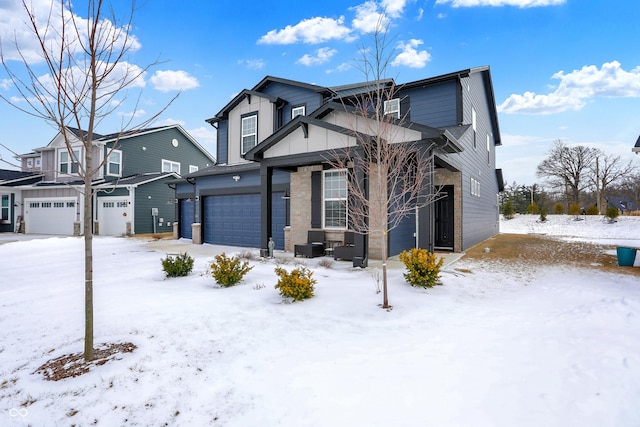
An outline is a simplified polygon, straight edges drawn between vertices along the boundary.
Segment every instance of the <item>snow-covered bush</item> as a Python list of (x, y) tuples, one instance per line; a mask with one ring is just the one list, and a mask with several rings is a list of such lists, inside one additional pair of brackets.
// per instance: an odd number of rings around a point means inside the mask
[(619, 210), (615, 207), (611, 206), (606, 210), (605, 215), (611, 222), (615, 221), (616, 219), (619, 215)]
[(404, 276), (405, 280), (413, 286), (430, 288), (436, 285), (440, 276), (440, 269), (444, 261), (443, 258), (438, 259), (436, 255), (424, 249), (413, 248), (412, 250), (400, 252), (399, 258), (403, 262), (408, 271)]
[(165, 273), (166, 277), (179, 277), (188, 276), (191, 272), (193, 268), (194, 263), (194, 259), (185, 252), (177, 255), (167, 255), (167, 257), (161, 260), (163, 269)]
[(313, 274), (306, 266), (298, 266), (289, 273), (283, 268), (278, 267), (274, 270), (279, 278), (275, 288), (280, 291), (280, 295), (287, 298), (291, 298), (295, 301), (299, 301), (313, 297), (314, 293), (314, 286), (317, 282), (312, 276)]
[(244, 277), (253, 267), (250, 267), (248, 261), (241, 262), (239, 258), (234, 256), (228, 258), (224, 252), (222, 254), (215, 256), (215, 261), (210, 266), (212, 274), (217, 283), (225, 287), (230, 287), (240, 282)]

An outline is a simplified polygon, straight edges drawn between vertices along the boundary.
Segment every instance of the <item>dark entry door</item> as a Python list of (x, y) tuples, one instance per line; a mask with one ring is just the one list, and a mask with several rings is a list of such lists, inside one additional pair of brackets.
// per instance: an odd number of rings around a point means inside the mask
[(454, 194), (452, 186), (446, 186), (440, 191), (445, 195), (435, 202), (435, 246), (438, 248), (453, 250), (454, 244)]

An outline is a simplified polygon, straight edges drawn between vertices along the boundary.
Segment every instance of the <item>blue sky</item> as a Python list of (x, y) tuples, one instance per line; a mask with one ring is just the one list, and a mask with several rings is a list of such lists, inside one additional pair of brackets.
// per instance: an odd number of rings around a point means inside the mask
[[(601, 148), (606, 152), (640, 162), (631, 150), (640, 132), (640, 2), (633, 0), (405, 0), (307, 2), (283, 0), (276, 2), (243, 1), (241, 9), (231, 2), (152, 0), (138, 3), (132, 30), (138, 46), (127, 59), (130, 63), (144, 66), (160, 58), (161, 63), (147, 72), (136, 87), (141, 90), (140, 121), (159, 110), (178, 90), (183, 91), (156, 124), (179, 123), (208, 150), (215, 153), (215, 132), (204, 120), (216, 114), (239, 90), (254, 87), (266, 74), (326, 86), (341, 85), (365, 80), (354, 64), (360, 47), (370, 45), (372, 25), (383, 12), (389, 24), (388, 36), (396, 48), (387, 76), (401, 83), (478, 66), (490, 65), (498, 109), (503, 145), (497, 148), (497, 163), (509, 183), (530, 184), (541, 181), (535, 177), (535, 169), (555, 139)], [(0, 102), (1, 143), (20, 154), (49, 143), (57, 132), (45, 123)], [(0, 0), (0, 34), (4, 58), (12, 69), (19, 70), (13, 41), (16, 37), (24, 55), (31, 53), (34, 39), (25, 32), (25, 16), (19, 0)], [(132, 111), (130, 96), (112, 120), (103, 122), (97, 131), (104, 134), (116, 131), (122, 118)], [(17, 95), (6, 82), (7, 74), (0, 69), (0, 93), (8, 99)], [(131, 2), (115, 1), (117, 15), (125, 15)], [(47, 10), (52, 0), (32, 0), (38, 12)], [(74, 12), (83, 17), (85, 1), (77, 1)], [(11, 152), (0, 146), (2, 160), (13, 161)], [(12, 168), (6, 163), (0, 162), (1, 168)], [(35, 71), (40, 65), (34, 60)]]

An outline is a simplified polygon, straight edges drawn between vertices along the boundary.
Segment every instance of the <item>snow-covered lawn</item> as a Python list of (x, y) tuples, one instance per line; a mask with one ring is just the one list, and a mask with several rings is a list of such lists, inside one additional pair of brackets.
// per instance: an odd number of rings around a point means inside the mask
[[(304, 260), (318, 280), (315, 298), (287, 305), (277, 293), (273, 261), (255, 262), (244, 283), (228, 289), (219, 288), (205, 272), (215, 253), (240, 250), (207, 245), (194, 247), (186, 241), (148, 242), (139, 239), (95, 238), (95, 342), (132, 342), (139, 348), (78, 377), (50, 383), (33, 371), (50, 359), (83, 350), (83, 242), (77, 238), (49, 238), (0, 244), (0, 425), (199, 426), (638, 426), (640, 422), (640, 284), (635, 276), (555, 267), (497, 271), (464, 258), (445, 268), (441, 286), (425, 291), (405, 285), (401, 269), (391, 269), (389, 295), (393, 310), (382, 310), (371, 270), (352, 269), (349, 263), (335, 263), (331, 269), (316, 266), (319, 259)], [(538, 224), (531, 215), (500, 223), (504, 232), (549, 234), (574, 239), (608, 239), (613, 244), (640, 245), (640, 218), (623, 218), (614, 225), (597, 218), (578, 223), (567, 218), (550, 216), (549, 224)], [(159, 261), (167, 253), (187, 250), (197, 259), (193, 275), (186, 278), (165, 279)]]

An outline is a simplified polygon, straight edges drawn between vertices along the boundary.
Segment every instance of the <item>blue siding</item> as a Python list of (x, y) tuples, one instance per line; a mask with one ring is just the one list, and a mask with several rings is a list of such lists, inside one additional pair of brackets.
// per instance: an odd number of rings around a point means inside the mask
[(322, 96), (313, 90), (297, 86), (293, 86), (277, 82), (272, 82), (264, 88), (262, 92), (269, 95), (278, 97), (286, 100), (287, 102), (283, 109), (283, 125), (287, 124), (291, 119), (291, 108), (295, 106), (305, 105), (305, 111), (307, 115), (321, 106), (322, 100)]
[(406, 90), (399, 89), (399, 98), (409, 96), (410, 104), (410, 121), (434, 127), (440, 127), (457, 125), (457, 97), (458, 86), (455, 80), (451, 80), (426, 87)]
[(390, 231), (389, 236), (389, 256), (394, 256), (405, 250), (408, 250), (416, 247), (415, 233), (416, 227), (416, 222), (415, 215), (412, 214), (402, 219), (400, 223), (397, 227)]
[(228, 123), (226, 120), (219, 122), (217, 136), (217, 156), (216, 156), (218, 164), (226, 164), (228, 161)]

